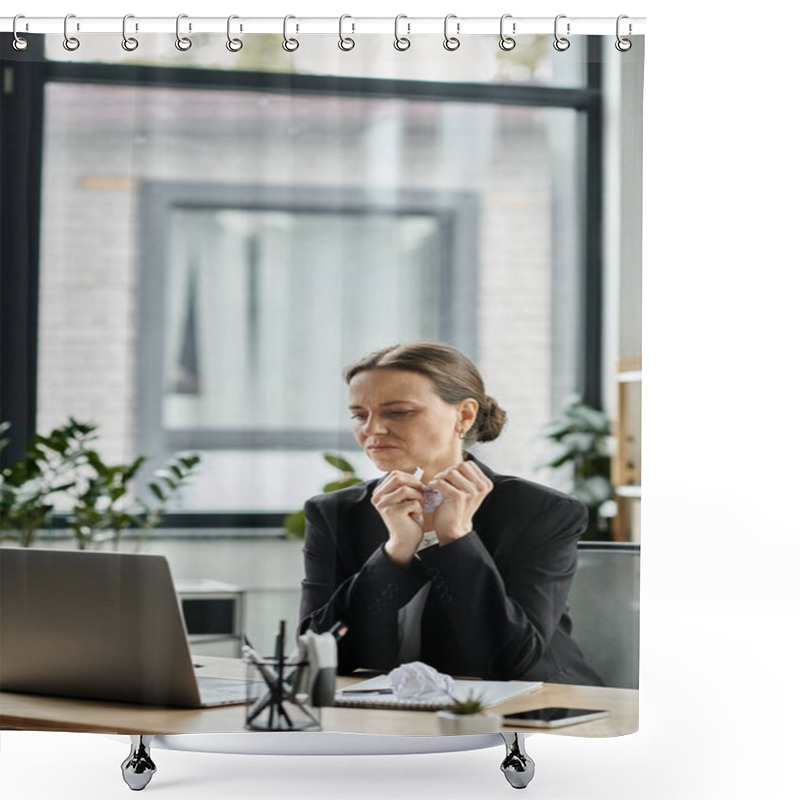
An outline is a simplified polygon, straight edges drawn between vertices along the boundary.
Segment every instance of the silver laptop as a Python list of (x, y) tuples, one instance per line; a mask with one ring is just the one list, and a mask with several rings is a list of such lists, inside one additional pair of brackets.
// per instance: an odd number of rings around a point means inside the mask
[(0, 690), (188, 708), (244, 703), (247, 699), (246, 681), (205, 678), (196, 674), (190, 654), (184, 621), (167, 561), (164, 556), (2, 547), (0, 551)]

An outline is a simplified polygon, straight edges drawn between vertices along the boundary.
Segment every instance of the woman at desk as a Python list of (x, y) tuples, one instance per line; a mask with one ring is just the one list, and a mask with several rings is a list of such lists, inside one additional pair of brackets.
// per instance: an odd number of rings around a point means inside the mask
[(451, 675), (500, 680), (517, 679), (602, 685), (570, 635), (571, 623), (566, 611), (567, 595), (576, 566), (578, 538), (585, 528), (587, 513), (580, 501), (519, 477), (496, 474), (464, 450), (469, 444), (497, 439), (507, 415), (485, 391), (479, 370), (461, 352), (442, 344), (423, 342), (392, 346), (375, 352), (345, 370), (354, 434), (361, 447), (386, 476), (314, 498), (306, 502), (305, 575), (302, 586), (300, 631), (324, 632), (341, 620), (349, 629), (338, 645), (340, 674), (362, 667), (384, 671), (417, 659)]

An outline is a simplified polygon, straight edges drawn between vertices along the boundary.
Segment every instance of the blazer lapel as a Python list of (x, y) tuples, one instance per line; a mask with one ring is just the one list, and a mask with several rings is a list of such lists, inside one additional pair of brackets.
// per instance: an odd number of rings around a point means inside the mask
[[(492, 499), (492, 492), (490, 492), (474, 515), (473, 518), (474, 527), (479, 534), (482, 526), (482, 522), (488, 511), (487, 507), (491, 505)], [(467, 459), (474, 462), (489, 479), (496, 484), (496, 475), (491, 469), (476, 458), (472, 454), (467, 453)]]
[[(388, 540), (388, 533), (378, 511), (371, 503), (372, 494), (380, 481), (372, 480), (366, 483), (364, 497), (359, 500), (353, 508), (354, 514), (351, 523), (350, 530), (353, 535), (353, 542), (361, 552), (356, 557), (362, 563), (380, 546)], [(360, 533), (356, 537), (356, 531)]]

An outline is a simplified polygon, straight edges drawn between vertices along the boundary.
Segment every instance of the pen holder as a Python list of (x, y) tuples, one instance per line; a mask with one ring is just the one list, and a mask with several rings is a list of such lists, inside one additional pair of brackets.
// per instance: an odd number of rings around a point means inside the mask
[(259, 731), (292, 731), (320, 729), (319, 706), (333, 705), (335, 688), (336, 664), (336, 642), (330, 634), (308, 633), (298, 638), (298, 648), (290, 657), (278, 656), (269, 658), (261, 656), (248, 646), (243, 647), (243, 656), (247, 665), (248, 697), (245, 728)]

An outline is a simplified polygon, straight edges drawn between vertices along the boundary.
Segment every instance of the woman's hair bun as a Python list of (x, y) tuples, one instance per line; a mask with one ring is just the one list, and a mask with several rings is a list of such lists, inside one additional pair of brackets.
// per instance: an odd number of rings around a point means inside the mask
[(485, 402), (481, 407), (481, 412), (477, 421), (475, 435), (475, 441), (482, 442), (487, 442), (492, 441), (498, 438), (507, 420), (507, 413), (501, 408), (493, 397), (486, 395)]

